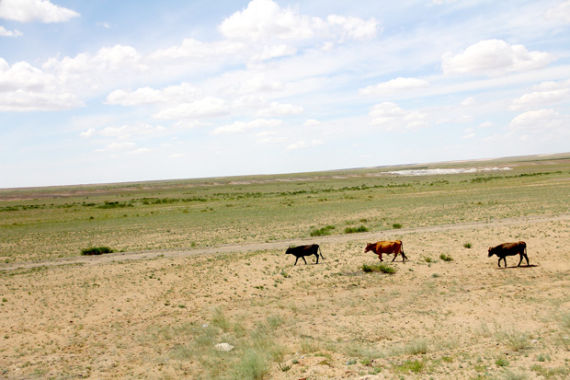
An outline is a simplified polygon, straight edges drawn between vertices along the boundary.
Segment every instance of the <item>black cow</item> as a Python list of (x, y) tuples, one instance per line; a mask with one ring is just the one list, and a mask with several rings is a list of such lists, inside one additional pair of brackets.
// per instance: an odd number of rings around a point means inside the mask
[(526, 253), (526, 244), (523, 240), (518, 242), (504, 243), (493, 247), (489, 247), (488, 253), (488, 257), (491, 257), (493, 254), (499, 256), (498, 265), (500, 268), (500, 261), (503, 260), (505, 264), (505, 267), (507, 267), (506, 256), (513, 256), (519, 253), (520, 257), (520, 260), (517, 266), (520, 266), (524, 256), (526, 260), (528, 266), (530, 262)]
[(319, 258), (319, 253), (323, 260), (324, 260), (318, 244), (314, 244), (310, 245), (306, 245), (294, 247), (290, 247), (286, 250), (286, 254), (291, 254), (296, 257), (295, 264), (296, 266), (298, 259), (301, 257), (304, 261), (306, 265), (307, 263), (305, 259), (305, 255), (306, 256), (316, 255), (316, 264), (318, 264)]

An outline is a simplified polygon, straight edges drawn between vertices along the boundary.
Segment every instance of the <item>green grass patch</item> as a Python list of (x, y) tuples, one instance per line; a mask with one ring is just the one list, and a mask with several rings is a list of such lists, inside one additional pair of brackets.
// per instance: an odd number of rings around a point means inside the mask
[(449, 262), (453, 261), (453, 258), (451, 256), (444, 254), (439, 255), (440, 259), (444, 261)]
[(336, 229), (335, 228), (335, 226), (331, 225), (327, 225), (327, 226), (317, 229), (311, 230), (310, 235), (311, 236), (321, 236), (330, 235), (332, 230)]
[(365, 273), (378, 272), (379, 272), (392, 275), (396, 273), (396, 269), (394, 267), (384, 264), (374, 264), (372, 265), (364, 264), (362, 265), (362, 269)]
[(367, 232), (368, 230), (368, 228), (366, 226), (362, 225), (358, 227), (347, 227), (344, 229), (344, 233), (348, 234), (353, 233)]
[(110, 253), (115, 252), (110, 248), (105, 246), (101, 246), (99, 247), (92, 247), (86, 248), (81, 250), (81, 254), (84, 255), (98, 255)]
[(408, 360), (398, 365), (394, 366), (394, 370), (398, 372), (407, 373), (420, 373), (424, 370), (425, 365), (423, 361), (415, 360)]
[(402, 228), (402, 224), (398, 223), (394, 223), (393, 225), (392, 223), (392, 228), (395, 229), (400, 229)]
[(472, 244), (468, 242), (466, 243), (465, 244), (464, 242), (463, 247), (469, 249), (472, 247)]

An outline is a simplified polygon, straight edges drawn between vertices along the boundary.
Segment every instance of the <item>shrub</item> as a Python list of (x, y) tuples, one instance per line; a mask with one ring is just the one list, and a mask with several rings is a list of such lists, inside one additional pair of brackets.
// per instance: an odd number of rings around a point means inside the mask
[(381, 272), (387, 274), (393, 274), (397, 271), (396, 270), (395, 268), (384, 264), (379, 264), (371, 265), (363, 264), (362, 266), (362, 270), (367, 273), (374, 272)]
[(100, 246), (102, 247), (92, 247), (84, 249), (81, 250), (81, 254), (84, 255), (99, 255), (108, 253), (112, 253), (114, 251), (110, 248), (105, 246)]
[(345, 228), (344, 232), (348, 234), (351, 233), (367, 232), (368, 230), (368, 228), (363, 225), (362, 225), (358, 227), (349, 227)]
[(395, 224), (392, 224), (393, 229), (400, 229), (402, 228), (402, 224), (398, 223), (393, 223)]
[(471, 243), (467, 242), (468, 243), (464, 243), (463, 246), (465, 248), (470, 249), (472, 247)]
[(310, 236), (319, 236), (330, 235), (331, 231), (331, 230), (335, 229), (335, 226), (331, 225), (328, 225), (319, 229), (312, 230), (310, 233)]
[(439, 256), (441, 260), (448, 262), (453, 261), (453, 258), (450, 256), (442, 253), (440, 256)]

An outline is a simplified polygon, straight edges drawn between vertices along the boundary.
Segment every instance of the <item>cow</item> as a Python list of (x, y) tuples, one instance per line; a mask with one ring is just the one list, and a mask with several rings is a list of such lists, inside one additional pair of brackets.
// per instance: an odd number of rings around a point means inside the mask
[(507, 267), (506, 256), (513, 256), (519, 254), (520, 256), (520, 260), (517, 266), (520, 266), (524, 256), (526, 260), (528, 267), (529, 261), (526, 251), (526, 244), (523, 240), (518, 242), (505, 243), (498, 245), (494, 247), (489, 247), (488, 252), (488, 257), (495, 255), (499, 256), (498, 263), (499, 268), (501, 260), (503, 260), (505, 264), (505, 267)]
[(398, 254), (401, 254), (404, 263), (408, 259), (403, 250), (403, 243), (399, 240), (394, 241), (379, 241), (375, 243), (369, 243), (367, 244), (364, 252), (372, 251), (377, 254), (380, 261), (383, 261), (382, 256), (383, 253), (391, 254), (392, 252), (394, 255), (392, 262), (396, 259)]
[(322, 253), (318, 244), (313, 244), (311, 245), (305, 245), (293, 247), (289, 247), (286, 251), (286, 254), (290, 254), (296, 256), (295, 265), (296, 265), (299, 258), (302, 258), (306, 265), (305, 255), (306, 256), (316, 255), (316, 265), (319, 261), (319, 255), (324, 260)]

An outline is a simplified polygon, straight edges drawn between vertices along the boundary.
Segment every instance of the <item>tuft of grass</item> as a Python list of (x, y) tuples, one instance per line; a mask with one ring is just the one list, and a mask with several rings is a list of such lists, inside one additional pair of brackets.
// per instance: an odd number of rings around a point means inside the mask
[(235, 378), (244, 379), (260, 380), (264, 378), (267, 374), (269, 370), (269, 366), (267, 361), (264, 355), (256, 350), (252, 349), (247, 349), (240, 361), (236, 365), (234, 369), (235, 373)]
[(332, 230), (336, 227), (332, 225), (328, 225), (319, 229), (315, 229), (310, 232), (310, 236), (321, 236), (330, 235)]
[(366, 273), (377, 272), (381, 272), (387, 274), (393, 274), (397, 273), (395, 268), (385, 264), (372, 264), (374, 265), (363, 264), (362, 266), (362, 270)]
[(428, 347), (427, 343), (424, 339), (420, 339), (415, 341), (414, 341), (405, 346), (404, 351), (408, 354), (412, 355), (425, 354), (428, 352)]
[(394, 223), (393, 225), (392, 223), (392, 228), (395, 229), (400, 229), (402, 228), (402, 224), (398, 223)]
[(530, 346), (530, 338), (528, 334), (512, 330), (511, 331), (503, 332), (498, 333), (498, 338), (511, 349), (514, 351), (520, 351), (525, 349)]
[(367, 232), (368, 230), (368, 228), (366, 226), (362, 225), (358, 227), (346, 227), (344, 231), (344, 233), (348, 234), (350, 233), (354, 233)]
[(231, 326), (230, 327), (230, 323), (226, 317), (221, 309), (217, 307), (214, 310), (212, 318), (212, 323), (215, 327), (216, 326), (225, 332), (229, 331)]
[(91, 247), (84, 249), (81, 250), (81, 254), (84, 255), (99, 255), (108, 253), (112, 253), (114, 251), (110, 248), (105, 246), (102, 246), (98, 247)]
[(398, 372), (409, 373), (409, 372), (418, 373), (422, 372), (425, 366), (423, 361), (415, 360), (408, 360), (399, 365), (397, 365), (393, 368)]
[(472, 247), (471, 243), (467, 242), (468, 243), (464, 243), (463, 246), (465, 248), (470, 249)]
[(509, 365), (509, 362), (504, 358), (498, 358), (495, 362), (495, 364), (499, 367), (505, 367)]
[(439, 254), (441, 255), (439, 256), (441, 260), (448, 262), (453, 261), (453, 258), (451, 256), (441, 253), (443, 254)]

